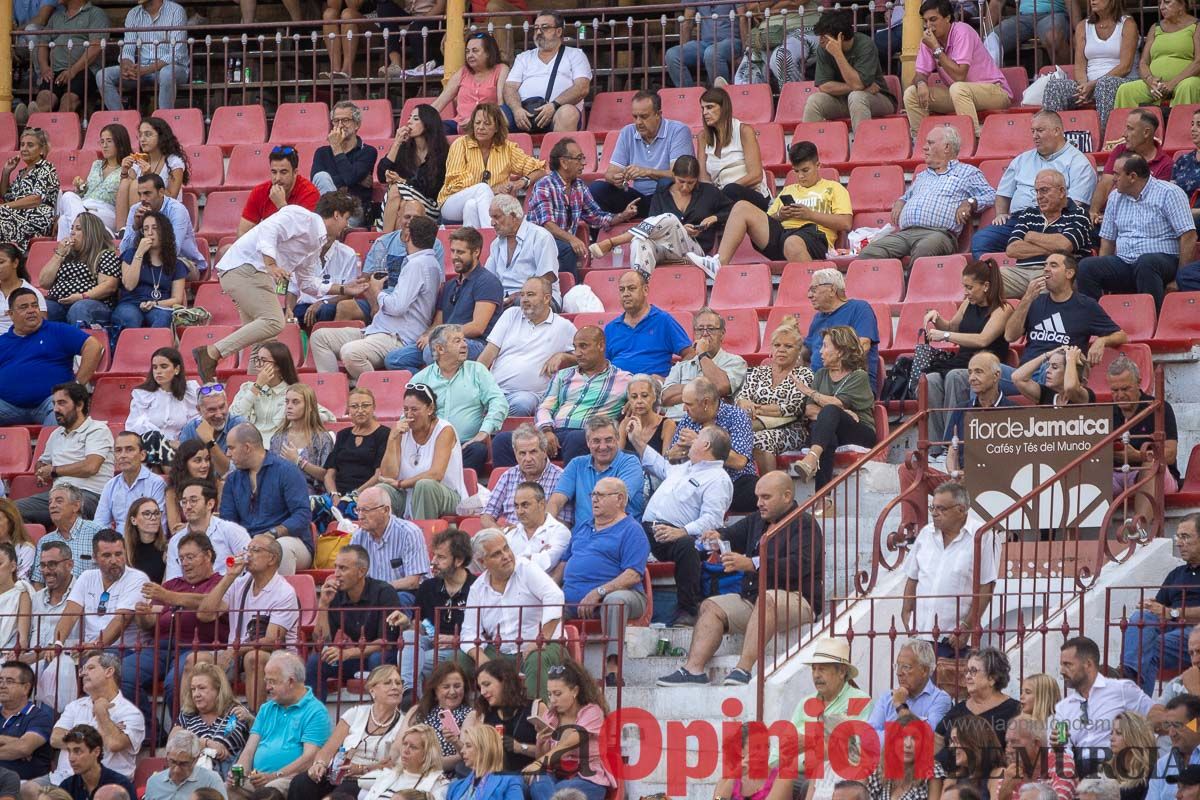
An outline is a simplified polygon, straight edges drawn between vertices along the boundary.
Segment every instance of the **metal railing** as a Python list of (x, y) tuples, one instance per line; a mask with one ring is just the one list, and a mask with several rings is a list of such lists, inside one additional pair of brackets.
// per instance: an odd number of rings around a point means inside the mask
[[(1102, 653), (1110, 653), (1114, 637), (1123, 644), (1120, 649), (1123, 665), (1127, 651), (1136, 654), (1132, 660), (1139, 665), (1143, 656), (1153, 653), (1153, 661), (1157, 666), (1156, 673), (1150, 679), (1160, 693), (1169, 681), (1182, 672), (1192, 663), (1187, 643), (1188, 634), (1194, 625), (1184, 620), (1173, 620), (1168, 616), (1152, 619), (1146, 616), (1142, 604), (1151, 599), (1164, 587), (1160, 585), (1129, 585), (1105, 588), (1105, 627)], [(1176, 587), (1181, 592), (1180, 608), (1186, 608), (1189, 604), (1194, 607), (1200, 602), (1200, 592), (1195, 588)], [(1148, 676), (1138, 674), (1144, 685)]]

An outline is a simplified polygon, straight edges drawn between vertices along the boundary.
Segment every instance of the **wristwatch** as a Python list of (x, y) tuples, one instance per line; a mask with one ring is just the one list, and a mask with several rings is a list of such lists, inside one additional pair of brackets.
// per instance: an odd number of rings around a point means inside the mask
[(938, 47), (931, 52), (935, 58), (939, 58), (943, 55), (945, 51), (943, 47)]
[(58, 479), (59, 475), (57, 468), (52, 466), (50, 471), (50, 475), (51, 479)]
[(204, 443), (205, 449), (210, 449), (216, 445), (215, 439), (211, 439)]
[(1178, 608), (1172, 608), (1169, 613), (1170, 619), (1175, 620), (1179, 620), (1182, 615), (1182, 609)]
[(599, 597), (603, 599), (607, 595), (608, 591), (604, 585), (597, 588), (597, 593)]

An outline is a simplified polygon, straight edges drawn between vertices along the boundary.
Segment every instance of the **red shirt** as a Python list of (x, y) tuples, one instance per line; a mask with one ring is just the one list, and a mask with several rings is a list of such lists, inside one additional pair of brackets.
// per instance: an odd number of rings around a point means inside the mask
[[(471, 0), (471, 13), (478, 14), (485, 14), (489, 12), (488, 4), (488, 0)], [(513, 8), (521, 10), (528, 10), (527, 0), (508, 0)], [(511, 16), (506, 18), (502, 18), (498, 27), (502, 26), (504, 21), (511, 21), (515, 27), (519, 27), (520, 17)]]
[[(1171, 181), (1174, 159), (1162, 146), (1156, 142), (1156, 157), (1147, 163), (1152, 177), (1162, 180)], [(1113, 174), (1116, 162), (1127, 150), (1126, 144), (1122, 143), (1116, 146), (1109, 156), (1103, 171), (1107, 175)]]
[[(278, 209), (270, 197), (271, 182), (267, 181), (256, 186), (251, 190), (241, 216), (245, 219), (256, 224), (274, 214)], [(304, 176), (298, 174), (293, 188), (287, 199), (287, 203), (302, 206), (313, 212), (320, 195), (316, 187)]]
[[(194, 640), (203, 645), (210, 645), (215, 642), (223, 644), (228, 636), (228, 617), (224, 613), (219, 616), (217, 621), (210, 623), (199, 622), (195, 611), (181, 609), (177, 607), (166, 607), (159, 616), (158, 631), (160, 646), (165, 646), (173, 637), (180, 647), (192, 648)], [(220, 582), (222, 576), (215, 571), (208, 579), (198, 584), (191, 584), (182, 576), (165, 582), (162, 588), (173, 592), (206, 595)], [(174, 632), (170, 629), (174, 622)]]

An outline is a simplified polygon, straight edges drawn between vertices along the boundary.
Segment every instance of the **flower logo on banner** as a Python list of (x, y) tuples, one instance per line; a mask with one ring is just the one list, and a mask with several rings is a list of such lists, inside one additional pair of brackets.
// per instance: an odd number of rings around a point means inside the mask
[[(1101, 487), (1088, 483), (1080, 483), (1068, 489), (1060, 479), (1052, 484), (1025, 505), (1012, 512), (1004, 522), (1004, 527), (1010, 530), (1027, 529), (1052, 529), (1064, 527), (1097, 527), (1101, 525), (1108, 509), (1108, 502)], [(1015, 503), (1028, 496), (1034, 489), (1054, 476), (1056, 470), (1048, 465), (1040, 463), (1023, 465), (1014, 475), (1008, 492), (988, 491), (982, 493), (974, 500), (986, 519), (997, 517)], [(1037, 510), (1037, 520), (1033, 520), (1030, 513), (1034, 506)]]

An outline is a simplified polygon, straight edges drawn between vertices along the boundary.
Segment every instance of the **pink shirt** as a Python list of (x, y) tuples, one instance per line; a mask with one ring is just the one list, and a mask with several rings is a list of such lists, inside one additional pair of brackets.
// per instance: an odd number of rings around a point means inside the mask
[[(945, 49), (948, 57), (957, 63), (969, 65), (965, 82), (974, 83), (998, 83), (1011, 98), (1012, 91), (1003, 74), (987, 52), (978, 34), (967, 24), (955, 21), (951, 26)], [(916, 72), (930, 74), (936, 71), (948, 85), (955, 82), (950, 75), (937, 66), (931, 50), (923, 42), (916, 58)]]
[(465, 129), (476, 106), (481, 103), (501, 104), (497, 91), (497, 83), (499, 75), (499, 68), (493, 68), (488, 76), (480, 82), (476, 82), (475, 77), (468, 67), (462, 67), (461, 76), (458, 93), (455, 99), (456, 113), (455, 118), (461, 132)]
[[(604, 714), (600, 707), (594, 704), (588, 704), (579, 709), (574, 724), (588, 732), (588, 756), (591, 775), (587, 776), (580, 774), (578, 778), (609, 787), (615, 787), (617, 783), (601, 757), (601, 738), (600, 734), (604, 721)], [(554, 729), (559, 728), (558, 714), (552, 709), (547, 709), (543, 714), (542, 719)]]

